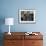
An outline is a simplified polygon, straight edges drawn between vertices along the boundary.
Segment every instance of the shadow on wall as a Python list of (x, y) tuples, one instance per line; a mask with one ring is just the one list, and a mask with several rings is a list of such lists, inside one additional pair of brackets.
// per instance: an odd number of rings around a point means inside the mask
[(0, 16), (0, 46), (3, 46), (3, 35), (4, 33), (2, 31), (2, 25), (4, 25), (5, 21), (5, 17), (4, 16)]
[(3, 24), (4, 26), (5, 22), (5, 17), (4, 16), (0, 16), (0, 33), (3, 31), (1, 29), (3, 28), (1, 28)]
[(4, 40), (3, 33), (0, 33), (0, 46), (4, 46), (3, 43)]

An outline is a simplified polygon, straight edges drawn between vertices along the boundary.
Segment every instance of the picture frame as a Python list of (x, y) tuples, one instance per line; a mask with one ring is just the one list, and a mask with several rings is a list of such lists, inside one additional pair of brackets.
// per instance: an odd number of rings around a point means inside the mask
[(36, 14), (35, 10), (26, 9), (23, 9), (19, 10), (19, 23), (35, 23), (36, 21)]

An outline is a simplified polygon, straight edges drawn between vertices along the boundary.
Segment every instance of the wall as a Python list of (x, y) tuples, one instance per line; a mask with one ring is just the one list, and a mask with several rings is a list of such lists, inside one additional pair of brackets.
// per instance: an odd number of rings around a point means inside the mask
[[(22, 31), (27, 31), (31, 32), (32, 31), (36, 31), (45, 32), (46, 30), (46, 25), (45, 27), (46, 23), (46, 20), (45, 22), (46, 18), (46, 1), (45, 0), (41, 1), (43, 0), (18, 0), (20, 1), (16, 0), (1, 0), (1, 12), (0, 17), (3, 17), (1, 18), (6, 17), (4, 18), (9, 17), (13, 17), (15, 20), (14, 26), (11, 27), (11, 31), (15, 32), (13, 31), (19, 31), (24, 32)], [(19, 24), (18, 21), (18, 9), (35, 9), (36, 11), (36, 24)], [(4, 23), (1, 27), (2, 32), (8, 31), (8, 28)]]

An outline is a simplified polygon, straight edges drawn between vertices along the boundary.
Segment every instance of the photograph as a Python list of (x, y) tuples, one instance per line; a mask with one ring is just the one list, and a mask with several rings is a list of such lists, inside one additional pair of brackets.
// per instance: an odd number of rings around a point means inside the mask
[(19, 10), (19, 22), (22, 23), (35, 23), (35, 10)]

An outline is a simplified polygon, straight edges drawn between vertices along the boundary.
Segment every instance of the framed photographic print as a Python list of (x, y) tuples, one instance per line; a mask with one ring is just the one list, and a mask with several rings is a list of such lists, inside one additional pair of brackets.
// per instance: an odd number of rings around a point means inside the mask
[(19, 23), (35, 23), (36, 21), (36, 19), (35, 10), (29, 10), (21, 9), (23, 10), (19, 10)]

